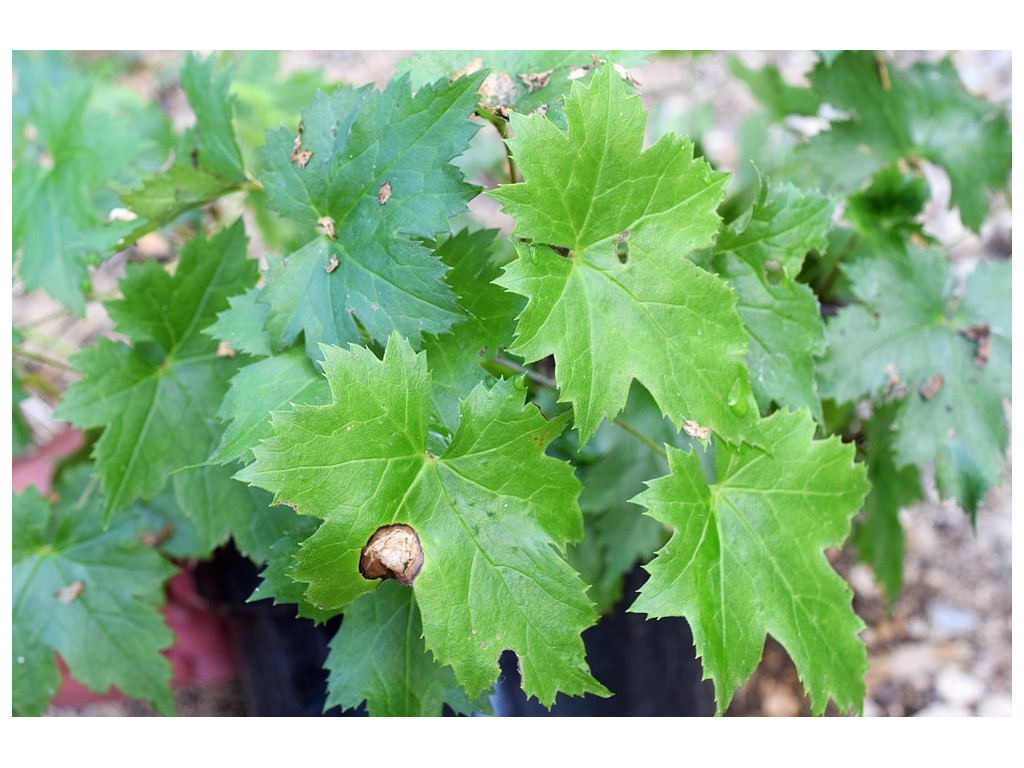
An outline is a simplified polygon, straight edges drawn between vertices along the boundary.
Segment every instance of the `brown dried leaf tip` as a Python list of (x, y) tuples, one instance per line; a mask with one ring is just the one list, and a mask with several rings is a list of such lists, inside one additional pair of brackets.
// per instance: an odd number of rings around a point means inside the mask
[(378, 201), (381, 206), (385, 205), (392, 196), (392, 189), (390, 181), (385, 181), (381, 186), (378, 193)]
[(323, 233), (332, 239), (336, 239), (335, 228), (335, 223), (332, 217), (328, 216), (323, 216), (318, 219), (317, 223)]
[(710, 438), (711, 430), (709, 427), (700, 426), (698, 422), (691, 420), (685, 420), (682, 425), (683, 431), (691, 437), (702, 440), (706, 440)]
[(300, 169), (304, 169), (313, 155), (312, 151), (301, 149), (302, 145), (302, 134), (305, 127), (300, 123), (294, 142), (293, 149), (290, 156), (291, 162), (296, 162)]
[(552, 68), (544, 72), (524, 74), (518, 74), (519, 79), (526, 85), (529, 93), (533, 93), (535, 91), (545, 87), (549, 84), (550, 75), (555, 71)]
[(67, 605), (75, 601), (85, 590), (85, 585), (80, 579), (58, 590), (55, 595), (60, 602)]
[(398, 583), (410, 587), (423, 566), (424, 556), (418, 535), (413, 528), (404, 524), (381, 526), (370, 538), (361, 553), (359, 568), (363, 577), (369, 580), (394, 578)]
[(938, 392), (944, 384), (944, 377), (942, 373), (937, 373), (929, 378), (921, 388), (920, 392), (922, 397), (926, 400), (931, 400)]
[(980, 322), (966, 329), (959, 331), (963, 336), (976, 343), (974, 363), (977, 367), (986, 367), (991, 353), (991, 328), (987, 322)]

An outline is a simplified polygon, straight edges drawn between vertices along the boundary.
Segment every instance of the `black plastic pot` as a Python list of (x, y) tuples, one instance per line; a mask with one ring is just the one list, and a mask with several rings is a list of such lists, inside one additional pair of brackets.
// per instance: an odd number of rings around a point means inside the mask
[[(626, 579), (623, 599), (613, 612), (583, 634), (592, 674), (615, 694), (611, 698), (559, 696), (550, 712), (533, 699), (528, 701), (521, 688), (516, 655), (507, 651), (501, 658), (501, 674), (491, 699), (497, 716), (708, 716), (714, 713), (712, 684), (702, 680), (702, 667), (696, 659), (689, 627), (684, 619), (647, 620), (643, 615), (624, 612), (647, 575), (638, 566)], [(273, 605), (271, 601), (245, 602), (259, 581), (257, 568), (232, 547), (219, 548), (212, 560), (196, 567), (196, 589), (228, 622), (249, 716), (365, 716), (363, 709), (343, 713), (336, 707), (324, 713), (327, 674), (322, 666), (328, 652), (328, 643), (340, 625), (341, 617), (318, 627), (308, 620), (296, 619), (293, 605)]]

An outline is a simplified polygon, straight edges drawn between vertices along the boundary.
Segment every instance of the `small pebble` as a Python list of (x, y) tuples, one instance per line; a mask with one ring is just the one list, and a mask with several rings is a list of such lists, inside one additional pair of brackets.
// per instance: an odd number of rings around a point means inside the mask
[(939, 671), (936, 680), (936, 693), (946, 702), (967, 707), (974, 705), (981, 699), (985, 692), (985, 685), (980, 679), (954, 667), (947, 667)]

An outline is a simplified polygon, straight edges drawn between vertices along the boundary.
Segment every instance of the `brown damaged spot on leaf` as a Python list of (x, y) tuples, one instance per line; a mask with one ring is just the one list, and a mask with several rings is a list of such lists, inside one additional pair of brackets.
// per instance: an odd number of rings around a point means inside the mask
[(544, 72), (523, 74), (521, 73), (517, 75), (519, 79), (523, 81), (527, 88), (529, 93), (536, 91), (545, 87), (549, 84), (550, 77), (554, 70), (550, 69)]
[(895, 393), (898, 394), (902, 383), (897, 367), (892, 362), (886, 366), (885, 371), (887, 378), (882, 395), (884, 399)]
[(483, 104), (482, 107), (486, 110), (496, 115), (505, 121), (509, 121), (509, 112), (504, 106), (498, 105), (495, 106)]
[(401, 584), (411, 586), (421, 569), (424, 561), (424, 555), (418, 535), (412, 527), (404, 524), (395, 524), (379, 527), (363, 547), (360, 558), (359, 569), (362, 576), (368, 580), (393, 578)]
[(236, 356), (236, 352), (231, 347), (229, 341), (221, 341), (218, 346), (216, 356), (220, 358), (232, 358)]
[(336, 255), (332, 253), (330, 257), (329, 263), (324, 267), (325, 271), (329, 274), (337, 269), (339, 265), (339, 261)]
[(706, 440), (710, 438), (711, 430), (709, 427), (701, 426), (698, 422), (691, 420), (685, 420), (682, 425), (683, 431), (691, 437), (701, 440)]
[(974, 363), (977, 367), (986, 367), (991, 353), (991, 328), (987, 322), (980, 322), (970, 327), (959, 331), (963, 336), (976, 343)]
[(328, 216), (323, 216), (318, 219), (317, 223), (321, 230), (321, 232), (331, 239), (336, 239), (335, 228), (335, 223), (332, 217)]
[(56, 598), (62, 603), (67, 605), (75, 601), (84, 592), (85, 588), (84, 582), (78, 580), (62, 588), (55, 593)]
[(483, 68), (483, 58), (477, 57), (471, 60), (467, 65), (457, 72), (449, 77), (449, 81), (454, 82), (462, 77), (471, 75)]
[(385, 181), (381, 186), (378, 193), (378, 201), (381, 206), (385, 205), (392, 196), (392, 189), (390, 181)]
[(302, 135), (305, 127), (300, 123), (294, 141), (293, 149), (290, 156), (291, 162), (297, 163), (300, 169), (304, 169), (313, 155), (312, 151), (306, 150), (302, 150)]
[(931, 400), (938, 392), (942, 387), (944, 383), (944, 377), (941, 373), (937, 373), (929, 378), (921, 388), (920, 393), (925, 400)]

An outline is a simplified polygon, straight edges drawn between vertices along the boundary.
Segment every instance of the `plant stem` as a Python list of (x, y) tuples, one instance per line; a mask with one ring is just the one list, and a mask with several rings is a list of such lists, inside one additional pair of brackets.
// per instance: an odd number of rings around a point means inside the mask
[[(529, 379), (546, 387), (557, 389), (557, 384), (553, 379), (497, 355), (492, 361), (500, 365), (523, 374)], [(667, 454), (663, 447), (659, 445), (620, 417), (616, 417), (612, 422), (646, 445), (658, 455), (667, 461)]]
[(545, 387), (558, 390), (558, 386), (556, 381), (540, 373), (499, 356), (495, 356), (492, 361), (497, 364), (523, 374), (529, 379)]
[(69, 372), (74, 372), (74, 369), (62, 361), (28, 350), (20, 346), (12, 347), (12, 353), (37, 362)]
[(667, 460), (667, 453), (664, 448), (656, 443), (620, 417), (616, 417), (612, 422), (623, 429), (648, 447), (663, 459)]

